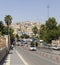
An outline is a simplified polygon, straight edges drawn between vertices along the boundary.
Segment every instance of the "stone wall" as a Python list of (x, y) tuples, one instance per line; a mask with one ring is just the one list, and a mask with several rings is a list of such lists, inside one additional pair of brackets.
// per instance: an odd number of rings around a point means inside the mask
[(8, 47), (8, 36), (0, 36), (0, 62), (2, 60), (7, 53)]

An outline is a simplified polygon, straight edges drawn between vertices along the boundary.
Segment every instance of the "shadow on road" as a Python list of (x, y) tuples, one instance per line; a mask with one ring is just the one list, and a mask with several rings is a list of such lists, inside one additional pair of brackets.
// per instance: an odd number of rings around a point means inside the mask
[(8, 58), (7, 58), (9, 54), (13, 54), (13, 52), (9, 52), (9, 53), (5, 55), (3, 59), (0, 61), (0, 65), (5, 65), (7, 62)]
[(2, 65), (8, 61), (6, 61), (7, 59), (7, 55), (0, 61), (0, 65)]

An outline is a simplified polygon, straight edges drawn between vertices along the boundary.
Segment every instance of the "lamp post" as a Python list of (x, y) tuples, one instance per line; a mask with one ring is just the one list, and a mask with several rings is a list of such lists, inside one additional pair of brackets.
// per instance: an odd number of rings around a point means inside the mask
[(49, 10), (50, 6), (48, 5), (47, 5), (48, 17), (49, 19)]
[(9, 47), (8, 51), (10, 48), (10, 26), (8, 26), (8, 49)]

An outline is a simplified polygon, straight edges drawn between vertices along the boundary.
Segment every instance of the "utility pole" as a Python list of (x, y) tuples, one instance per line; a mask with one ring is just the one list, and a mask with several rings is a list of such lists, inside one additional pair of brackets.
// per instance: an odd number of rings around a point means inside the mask
[(49, 19), (49, 10), (50, 6), (48, 4), (47, 7), (48, 17)]

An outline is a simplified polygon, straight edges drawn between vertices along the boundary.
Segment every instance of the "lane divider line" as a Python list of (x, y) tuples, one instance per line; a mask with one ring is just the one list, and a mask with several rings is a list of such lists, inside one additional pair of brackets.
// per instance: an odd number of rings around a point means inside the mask
[(23, 62), (25, 65), (29, 65), (28, 64), (23, 58), (19, 52), (15, 49), (15, 51), (19, 57)]

